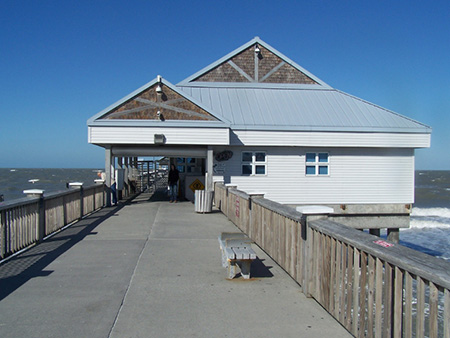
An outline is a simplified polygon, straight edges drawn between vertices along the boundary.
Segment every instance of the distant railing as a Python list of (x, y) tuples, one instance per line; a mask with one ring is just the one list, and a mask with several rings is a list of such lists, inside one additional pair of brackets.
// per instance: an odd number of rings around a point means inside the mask
[(65, 192), (53, 193), (40, 197), (27, 197), (0, 204), (1, 221), (0, 228), (0, 258), (3, 259), (39, 241), (69, 224), (98, 209), (105, 205), (105, 190), (104, 185), (94, 185), (89, 187), (71, 189)]
[(234, 223), (247, 234), (302, 286), (303, 293), (314, 298), (350, 332), (357, 337), (450, 337), (450, 263), (414, 250), (382, 240), (378, 237), (331, 221), (324, 215), (304, 215), (291, 208), (258, 196), (252, 196), (229, 186), (215, 183), (215, 205)]

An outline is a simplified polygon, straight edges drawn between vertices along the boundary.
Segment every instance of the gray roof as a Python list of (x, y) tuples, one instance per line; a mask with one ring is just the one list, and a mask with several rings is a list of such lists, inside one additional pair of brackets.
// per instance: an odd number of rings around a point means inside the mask
[(220, 116), (231, 122), (231, 129), (264, 130), (328, 131), (381, 132), (431, 133), (431, 128), (418, 122), (345, 93), (333, 89), (321, 90), (258, 88), (217, 88), (181, 87), (184, 92), (210, 109), (216, 116)]

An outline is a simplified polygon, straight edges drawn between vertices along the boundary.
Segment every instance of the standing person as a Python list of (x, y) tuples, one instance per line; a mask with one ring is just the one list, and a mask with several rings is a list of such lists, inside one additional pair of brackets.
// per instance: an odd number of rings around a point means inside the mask
[[(112, 201), (113, 205), (116, 205), (117, 203), (117, 197), (116, 182), (114, 176), (115, 175), (112, 175), (111, 180), (111, 187)], [(106, 173), (104, 172), (98, 172), (97, 175), (103, 182), (104, 184), (106, 181)]]
[(174, 202), (177, 203), (178, 187), (179, 173), (180, 172), (176, 169), (174, 164), (171, 164), (171, 168), (169, 172), (168, 181), (169, 186), (170, 190), (170, 203)]

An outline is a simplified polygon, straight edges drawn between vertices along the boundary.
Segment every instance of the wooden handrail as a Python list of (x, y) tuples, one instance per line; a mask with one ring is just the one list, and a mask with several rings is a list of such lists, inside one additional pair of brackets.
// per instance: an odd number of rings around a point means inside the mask
[(253, 198), (247, 193), (220, 183), (215, 183), (215, 202), (222, 212), (265, 251), (299, 283), (307, 296), (311, 296), (355, 336), (396, 337), (441, 337), (450, 338), (450, 262), (383, 240), (375, 236), (332, 221), (325, 215), (305, 215), (289, 207), (264, 198)]

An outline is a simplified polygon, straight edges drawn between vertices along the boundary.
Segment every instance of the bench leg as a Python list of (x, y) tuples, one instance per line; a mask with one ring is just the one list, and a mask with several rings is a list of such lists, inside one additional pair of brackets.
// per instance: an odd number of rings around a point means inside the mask
[(222, 250), (222, 266), (225, 268), (227, 268), (228, 264), (228, 260), (224, 250)]
[(234, 261), (228, 261), (228, 279), (233, 279), (235, 277), (236, 273), (236, 262)]
[(249, 260), (244, 260), (240, 262), (240, 264), (241, 274), (244, 279), (250, 279), (251, 262), (253, 261)]

